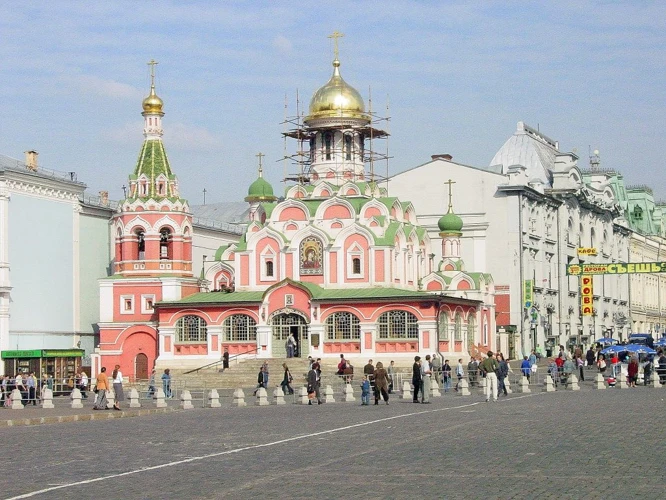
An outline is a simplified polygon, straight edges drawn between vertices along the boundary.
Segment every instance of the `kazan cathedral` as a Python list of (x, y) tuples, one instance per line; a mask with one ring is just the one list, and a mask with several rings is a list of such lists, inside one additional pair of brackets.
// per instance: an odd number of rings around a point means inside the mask
[(413, 204), (393, 197), (366, 172), (369, 140), (388, 135), (374, 126), (360, 93), (342, 79), (337, 49), (331, 79), (314, 93), (300, 129), (287, 134), (307, 146), (308, 168), (279, 199), (262, 175), (261, 161), (257, 179), (247, 190), (248, 216), (242, 236), (218, 249), (211, 265), (195, 277), (192, 260), (193, 224), (188, 202), (179, 196), (177, 179), (169, 164), (162, 139), (163, 102), (156, 94), (153, 75), (149, 96), (143, 101), (144, 141), (135, 170), (129, 177), (129, 189), (112, 220), (115, 243), (114, 275), (100, 281), (100, 348), (91, 361), (94, 374), (100, 365), (134, 367), (137, 374), (154, 367), (197, 368), (220, 359), (224, 352), (250, 358), (285, 357), (287, 337), (292, 333), (297, 342), (297, 357), (367, 357), (390, 355), (391, 359), (404, 360), (436, 351), (453, 359), (495, 347), (494, 283), (490, 274), (466, 271), (459, 253), (463, 222), (453, 211), (451, 183), (449, 187), (448, 212), (439, 219), (439, 234), (442, 239), (442, 260), (436, 263), (427, 231), (419, 225)]

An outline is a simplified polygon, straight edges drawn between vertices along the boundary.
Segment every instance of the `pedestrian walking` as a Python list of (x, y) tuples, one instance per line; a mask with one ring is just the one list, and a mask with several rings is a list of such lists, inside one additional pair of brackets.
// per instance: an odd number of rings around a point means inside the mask
[(412, 370), (412, 384), (414, 389), (413, 398), (413, 403), (418, 403), (419, 401), (418, 395), (421, 390), (421, 383), (422, 379), (421, 368), (421, 360), (420, 356), (415, 356), (413, 365)]
[(388, 392), (390, 395), (393, 391), (396, 372), (395, 371), (394, 361), (392, 360), (391, 360), (388, 369), (387, 367), (387, 371), (389, 378), (389, 383)]
[(293, 395), (294, 391), (291, 385), (293, 378), (288, 367), (286, 363), (283, 363), (282, 366), (284, 370), (284, 376), (281, 385), (283, 393), (286, 394)]
[(487, 358), (483, 360), (479, 366), (480, 371), (486, 379), (485, 390), (485, 401), (489, 402), (492, 395), (493, 401), (497, 402), (498, 396), (498, 381), (497, 376), (498, 364), (492, 351), (488, 351)]
[(435, 352), (431, 357), (431, 369), (432, 373), (431, 375), (437, 382), (440, 387), (442, 386), (442, 380), (443, 375), (442, 370), (442, 363), (440, 358)]
[(260, 388), (262, 388), (266, 389), (267, 387), (267, 376), (265, 373), (265, 369), (263, 364), (260, 368), (257, 378), (257, 385), (254, 391), (253, 395), (257, 396), (256, 395), (256, 394)]
[(120, 404), (124, 400), (123, 385), (123, 378), (122, 373), (120, 370), (120, 365), (116, 365), (112, 374), (113, 387), (115, 396), (114, 407), (113, 405), (114, 410), (121, 411)]
[(380, 394), (384, 401), (387, 406), (389, 403), (389, 399), (388, 388), (389, 384), (388, 373), (381, 362), (378, 362), (375, 369), (374, 373), (375, 389), (375, 405), (379, 405)]
[(148, 384), (148, 391), (147, 395), (149, 398), (153, 398), (155, 394), (156, 390), (155, 385), (155, 381), (156, 371), (154, 367), (151, 371), (151, 372)]
[(442, 378), (444, 390), (445, 393), (451, 389), (452, 385), (452, 369), (449, 363), (448, 358), (442, 367)]
[(308, 387), (307, 389), (308, 395), (314, 394), (314, 398), (312, 396), (307, 404), (312, 405), (312, 401), (316, 398), (318, 404), (321, 405), (322, 403), (320, 395), (320, 379), (321, 373), (319, 368), (319, 364), (315, 362), (312, 366), (308, 373), (307, 377)]
[(454, 389), (457, 393), (458, 392), (461, 381), (464, 377), (464, 369), (462, 361), (462, 359), (458, 359), (458, 366), (457, 364), (456, 371), (457, 383)]
[(163, 391), (165, 395), (165, 398), (172, 398), (171, 382), (170, 369), (166, 368), (168, 369), (165, 369), (161, 378), (163, 385)]
[(502, 353), (497, 353), (496, 358), (498, 362), (497, 376), (498, 382), (498, 391), (499, 395), (503, 394), (504, 396), (508, 396), (508, 392), (505, 383), (506, 378), (508, 377), (509, 371), (509, 365)]
[(87, 393), (88, 389), (89, 380), (87, 375), (85, 371), (81, 369), (80, 376), (80, 388), (81, 394), (83, 399), (87, 399), (88, 397)]
[(34, 372), (30, 372), (26, 380), (26, 385), (28, 393), (27, 404), (33, 403), (31, 404), (36, 407), (36, 391), (37, 381)]
[(430, 404), (429, 398), (430, 396), (431, 379), (432, 371), (430, 359), (430, 355), (426, 355), (425, 359), (421, 365), (421, 404)]
[(108, 377), (106, 374), (106, 367), (102, 367), (99, 374), (97, 375), (96, 382), (95, 390), (97, 394), (95, 405), (93, 406), (93, 410), (107, 410), (107, 402), (106, 393), (109, 389), (109, 382)]
[(229, 353), (227, 348), (225, 348), (222, 358), (222, 372), (223, 372), (228, 369), (229, 369)]
[(530, 382), (530, 377), (532, 370), (532, 366), (528, 358), (528, 356), (524, 356), (521, 365), (521, 371), (523, 375), (527, 378), (528, 382), (529, 385)]
[(370, 383), (366, 374), (363, 377), (362, 383), (360, 384), (361, 388), (361, 395), (362, 405), (369, 405), (370, 399)]
[(294, 337), (293, 333), (290, 332), (289, 334), (286, 342), (287, 358), (293, 358), (295, 354), (297, 343), (296, 339)]

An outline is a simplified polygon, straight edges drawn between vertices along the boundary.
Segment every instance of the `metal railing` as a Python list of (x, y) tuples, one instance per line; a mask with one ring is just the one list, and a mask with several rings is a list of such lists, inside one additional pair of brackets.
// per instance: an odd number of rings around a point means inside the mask
[[(215, 361), (194, 369), (184, 372), (184, 374), (188, 374), (197, 373), (202, 370), (218, 366), (224, 362), (224, 358), (219, 360)], [(244, 352), (240, 353), (234, 355), (229, 357), (229, 363), (233, 360), (238, 361), (238, 357), (253, 353), (257, 353), (259, 347), (255, 346), (254, 347)]]

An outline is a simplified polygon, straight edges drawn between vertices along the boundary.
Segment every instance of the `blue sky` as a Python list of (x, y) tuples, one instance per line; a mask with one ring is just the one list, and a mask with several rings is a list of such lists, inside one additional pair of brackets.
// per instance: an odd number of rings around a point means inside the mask
[(116, 200), (135, 164), (142, 140), (141, 102), (149, 89), (148, 59), (157, 59), (157, 94), (165, 100), (164, 141), (183, 194), (192, 203), (202, 203), (202, 189), (207, 189), (207, 201), (241, 201), (256, 175), (257, 152), (265, 153), (266, 176), (278, 192), (282, 190), (284, 142), (282, 136), (286, 96), (289, 115), (294, 115), (297, 89), (303, 111), (315, 90), (326, 82), (331, 74), (332, 42), (326, 36), (337, 29), (345, 34), (340, 43), (341, 75), (367, 99), (371, 90), (374, 111), (390, 114), (389, 170), (392, 174), (425, 162), (431, 154), (450, 153), (458, 162), (485, 167), (521, 120), (559, 141), (562, 151), (576, 149), (586, 167), (589, 147), (600, 150), (603, 167), (621, 170), (628, 184), (651, 185), (656, 199), (666, 199), (666, 177), (663, 173), (663, 132), (666, 127), (666, 2), (505, 1), (481, 2), (336, 1), (332, 3), (159, 1), (60, 2), (29, 1), (0, 3), (0, 154), (22, 159), (25, 149), (39, 150), (41, 167), (77, 172), (92, 194), (106, 188)]

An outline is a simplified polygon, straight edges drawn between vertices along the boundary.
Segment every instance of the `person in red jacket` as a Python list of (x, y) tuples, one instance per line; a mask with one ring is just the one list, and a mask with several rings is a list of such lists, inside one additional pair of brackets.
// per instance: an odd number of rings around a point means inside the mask
[(628, 368), (628, 383), (629, 387), (636, 387), (636, 384), (638, 376), (639, 367), (638, 362), (634, 355), (629, 363)]

